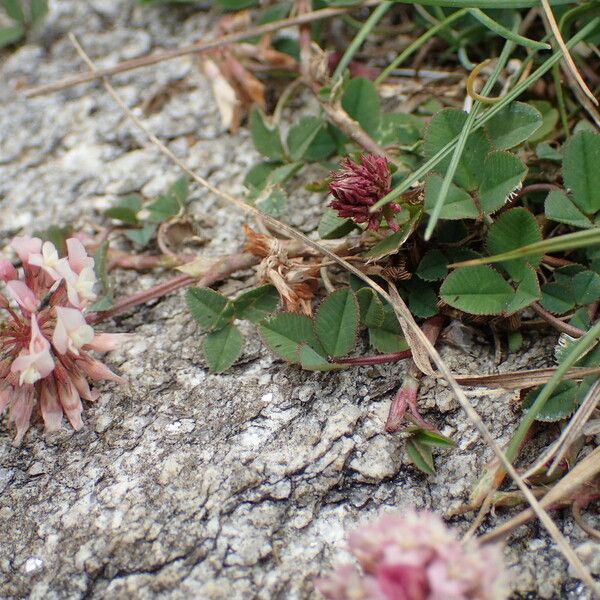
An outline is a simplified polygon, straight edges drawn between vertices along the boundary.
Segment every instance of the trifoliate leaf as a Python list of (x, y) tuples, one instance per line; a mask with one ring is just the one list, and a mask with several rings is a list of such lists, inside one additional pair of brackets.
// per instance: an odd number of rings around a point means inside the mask
[[(490, 149), (490, 143), (482, 129), (470, 133), (454, 176), (454, 182), (461, 187), (469, 191), (473, 190), (479, 186), (484, 169), (484, 160)], [(447, 108), (440, 111), (435, 114), (425, 132), (424, 149), (426, 157), (430, 158), (460, 134), (466, 122), (467, 114), (463, 110)], [(435, 168), (445, 174), (452, 156), (448, 156)]]
[(577, 304), (583, 306), (590, 304), (600, 299), (600, 277), (597, 273), (587, 270), (576, 274), (572, 281), (572, 288)]
[(364, 130), (372, 136), (376, 134), (380, 118), (380, 102), (376, 87), (371, 81), (361, 77), (356, 77), (349, 82), (343, 95), (341, 102), (343, 108), (348, 114), (352, 118), (357, 121)]
[(554, 190), (549, 193), (545, 201), (544, 210), (546, 218), (550, 220), (566, 224), (574, 227), (587, 229), (593, 227), (592, 223), (575, 205), (565, 193), (559, 190)]
[(527, 173), (527, 167), (517, 156), (509, 152), (501, 151), (496, 151), (490, 153), (485, 159), (483, 175), (480, 190), (480, 199), (481, 209), (487, 214), (492, 214), (504, 205), (514, 191), (520, 188)]
[(575, 298), (573, 295), (572, 289), (560, 285), (556, 283), (547, 283), (542, 286), (542, 294), (541, 303), (544, 308), (553, 314), (560, 315), (565, 313), (572, 309), (575, 305)]
[(564, 146), (563, 170), (564, 180), (567, 187), (571, 190), (573, 202), (586, 214), (592, 214), (600, 210), (600, 135), (587, 131), (583, 131), (573, 136)]
[(243, 346), (243, 337), (238, 328), (233, 323), (229, 323), (224, 327), (216, 331), (209, 333), (204, 340), (203, 347), (203, 353), (211, 371), (216, 373), (220, 373), (231, 367), (241, 354)]
[(350, 233), (356, 226), (351, 219), (339, 217), (336, 211), (327, 207), (324, 211), (318, 226), (318, 232), (321, 239), (338, 239)]
[(267, 284), (244, 293), (233, 301), (233, 308), (236, 318), (241, 319), (246, 319), (254, 323), (257, 323), (266, 318), (276, 310), (279, 303), (279, 296), (275, 287), (271, 285)]
[[(526, 209), (518, 207), (505, 212), (491, 225), (488, 233), (487, 244), (488, 251), (493, 255), (510, 251), (542, 240), (542, 236), (535, 217)], [(514, 280), (520, 281), (528, 264), (534, 267), (538, 267), (544, 254), (540, 254), (512, 260), (500, 263)]]
[(267, 118), (258, 107), (254, 107), (251, 112), (250, 117), (250, 130), (252, 139), (256, 148), (262, 155), (275, 160), (285, 160), (285, 153), (282, 145), (278, 128), (273, 126), (267, 122)]
[(448, 261), (442, 252), (436, 249), (429, 251), (424, 255), (419, 264), (416, 271), (416, 275), (425, 281), (437, 281), (444, 278), (448, 272)]
[[(537, 416), (535, 420), (545, 422), (553, 422), (561, 420), (572, 414), (577, 408), (580, 402), (579, 391), (579, 384), (573, 381), (562, 381), (557, 387), (542, 409)], [(523, 403), (523, 408), (527, 409), (532, 406), (540, 392), (540, 387), (529, 392), (525, 397)]]
[(186, 302), (192, 315), (203, 328), (209, 331), (214, 331), (224, 327), (233, 319), (233, 305), (225, 296), (209, 288), (189, 288), (186, 292)]
[(281, 313), (259, 324), (259, 333), (266, 346), (275, 354), (282, 359), (292, 363), (300, 363), (299, 351), (302, 344), (307, 344), (322, 356), (326, 354), (315, 335), (312, 322), (309, 316), (292, 313)]
[(365, 287), (357, 291), (356, 296), (359, 304), (360, 320), (361, 324), (367, 327), (378, 327), (382, 325), (384, 320), (384, 309), (382, 301), (376, 293), (371, 288)]
[(542, 114), (533, 106), (520, 102), (512, 102), (507, 106), (496, 114), (486, 123), (485, 128), (489, 138), (497, 149), (504, 150), (509, 149), (518, 145), (525, 141), (537, 130), (541, 127), (543, 121)]
[(514, 296), (514, 291), (508, 283), (497, 271), (486, 265), (458, 268), (447, 277), (440, 289), (440, 298), (451, 306), (468, 313), (480, 315), (498, 315), (503, 313)]
[(355, 345), (359, 322), (359, 306), (353, 291), (349, 288), (344, 288), (336, 291), (329, 295), (321, 304), (316, 313), (314, 323), (315, 332), (327, 354), (332, 357), (339, 357), (347, 355)]
[[(452, 183), (449, 190), (440, 213), (440, 219), (452, 220), (469, 219), (475, 219), (479, 216), (479, 212), (471, 195), (464, 190)], [(433, 210), (435, 202), (438, 196), (443, 180), (441, 176), (434, 173), (427, 178), (425, 186), (425, 211), (429, 213)]]
[(393, 308), (387, 304), (384, 307), (384, 320), (380, 327), (369, 327), (369, 343), (378, 351), (382, 353), (391, 353), (404, 351), (409, 347), (404, 337)]

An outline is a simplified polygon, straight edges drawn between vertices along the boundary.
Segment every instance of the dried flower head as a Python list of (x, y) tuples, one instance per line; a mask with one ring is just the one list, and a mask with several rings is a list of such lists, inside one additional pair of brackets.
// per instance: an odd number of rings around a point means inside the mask
[(77, 237), (67, 240), (68, 256), (61, 258), (53, 243), (30, 237), (16, 237), (11, 245), (18, 255), (22, 266), (20, 273), (7, 258), (0, 258), (0, 280), (5, 281), (8, 297), (0, 293), (0, 308), (8, 313), (8, 319), (0, 322), (0, 416), (8, 407), (9, 418), (16, 426), (15, 445), (19, 444), (28, 428), (33, 410), (38, 405), (47, 431), (60, 430), (63, 412), (76, 431), (83, 426), (81, 398), (93, 402), (99, 393), (90, 388), (87, 379), (125, 381), (88, 353), (92, 350), (103, 352), (117, 348), (127, 334), (96, 334), (84, 315), (85, 308), (95, 299), (94, 286), (96, 279), (93, 260)]
[(395, 232), (399, 228), (393, 215), (401, 210), (400, 205), (389, 203), (379, 211), (370, 214), (369, 209), (378, 201), (391, 191), (391, 174), (387, 158), (371, 154), (362, 154), (358, 163), (348, 158), (342, 160), (340, 170), (331, 172), (330, 192), (337, 199), (330, 203), (330, 207), (337, 211), (340, 217), (353, 219), (356, 223), (368, 223), (367, 229), (376, 230), (380, 229), (381, 219), (385, 218), (388, 225)]
[(363, 526), (349, 536), (349, 548), (362, 568), (362, 573), (356, 567), (348, 565), (341, 566), (330, 576), (316, 582), (317, 589), (329, 600), (502, 600), (508, 597), (502, 566), (501, 552), (494, 546), (482, 546), (473, 540), (463, 545), (436, 514), (426, 511), (410, 511), (405, 514), (383, 516), (374, 522)]
[(311, 300), (314, 296), (318, 285), (317, 275), (320, 267), (308, 263), (304, 263), (302, 258), (289, 258), (288, 253), (280, 240), (265, 234), (256, 233), (248, 226), (244, 224), (244, 231), (248, 239), (244, 250), (263, 259), (257, 268), (257, 274), (262, 281), (270, 283), (275, 286), (285, 305), (286, 310), (293, 312), (302, 312), (308, 315), (312, 314)]

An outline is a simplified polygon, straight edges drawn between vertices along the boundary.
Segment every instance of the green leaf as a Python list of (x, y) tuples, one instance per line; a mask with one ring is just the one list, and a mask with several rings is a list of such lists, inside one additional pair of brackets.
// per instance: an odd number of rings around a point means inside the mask
[(344, 366), (328, 362), (327, 359), (314, 350), (312, 347), (305, 343), (299, 345), (297, 353), (301, 367), (306, 370), (317, 371), (329, 371), (344, 368)]
[[(439, 218), (448, 220), (475, 219), (479, 216), (479, 212), (471, 195), (461, 188), (451, 183), (446, 199), (440, 213)], [(437, 174), (433, 173), (427, 178), (425, 186), (425, 209), (428, 214), (432, 212), (443, 182), (443, 178)]]
[(252, 110), (250, 116), (250, 130), (252, 139), (257, 150), (266, 157), (276, 160), (285, 160), (285, 153), (282, 145), (278, 128), (273, 126), (268, 122), (266, 117), (259, 108), (255, 106)]
[(523, 271), (514, 296), (506, 307), (505, 314), (510, 315), (519, 311), (541, 299), (541, 293), (537, 273), (533, 267), (526, 265)]
[(167, 192), (167, 195), (172, 198), (176, 201), (181, 209), (184, 208), (188, 198), (189, 192), (188, 180), (186, 176), (182, 176), (175, 181), (169, 188)]
[(242, 294), (233, 301), (233, 308), (236, 318), (249, 320), (255, 324), (264, 319), (276, 310), (279, 303), (279, 296), (275, 287), (271, 285), (266, 284)]
[(31, 11), (31, 22), (34, 27), (38, 26), (41, 22), (48, 12), (48, 4), (47, 0), (31, 0), (30, 13)]
[(502, 314), (514, 295), (514, 291), (499, 273), (489, 266), (477, 266), (460, 268), (451, 273), (445, 280), (440, 289), (440, 296), (448, 305), (468, 313), (480, 315), (497, 315)]
[[(481, 182), (481, 178), (484, 171), (484, 160), (490, 148), (490, 144), (482, 129), (470, 133), (454, 176), (454, 183), (467, 190), (474, 190)], [(468, 116), (463, 110), (446, 108), (435, 114), (425, 132), (424, 151), (427, 159), (431, 158), (461, 133)], [(451, 160), (450, 155), (439, 163), (435, 170), (445, 174)]]
[(539, 111), (542, 116), (542, 124), (529, 138), (529, 143), (536, 143), (548, 137), (554, 130), (559, 120), (559, 111), (551, 105), (548, 101), (541, 100), (539, 101), (531, 101), (527, 103)]
[(488, 214), (492, 214), (502, 207), (509, 198), (511, 193), (519, 189), (527, 173), (527, 167), (517, 156), (509, 152), (501, 151), (490, 152), (485, 160), (483, 178), (480, 189), (480, 201), (482, 210)]
[(143, 247), (147, 245), (154, 235), (156, 231), (157, 226), (154, 224), (149, 224), (137, 229), (130, 229), (125, 231), (125, 235), (132, 241), (137, 244)]
[[(509, 210), (500, 215), (496, 221), (490, 227), (487, 239), (487, 248), (491, 254), (498, 254), (516, 249), (542, 240), (542, 236), (535, 217), (525, 208), (518, 207)], [(535, 256), (530, 256), (500, 263), (506, 270), (512, 279), (520, 281), (528, 264), (536, 268), (541, 262), (543, 254)]]
[(578, 305), (584, 306), (592, 303), (600, 299), (600, 277), (597, 273), (587, 270), (576, 274), (572, 281), (572, 289)]
[(222, 328), (216, 331), (209, 333), (204, 340), (203, 347), (203, 353), (211, 371), (217, 373), (221, 373), (231, 367), (241, 354), (243, 347), (243, 337), (238, 328), (233, 323), (229, 323)]
[(356, 297), (359, 304), (360, 320), (361, 324), (367, 327), (379, 327), (383, 325), (384, 319), (384, 309), (382, 301), (376, 293), (371, 288), (366, 287), (359, 289), (356, 293)]
[(282, 215), (287, 205), (287, 196), (284, 190), (278, 187), (273, 188), (267, 188), (251, 203), (262, 212), (275, 217), (278, 217)]
[(352, 118), (357, 121), (364, 130), (372, 136), (376, 134), (380, 119), (380, 102), (376, 87), (371, 81), (361, 77), (356, 77), (350, 81), (343, 95), (341, 103), (343, 108), (348, 114)]
[(435, 469), (433, 457), (430, 445), (425, 444), (417, 438), (409, 438), (406, 444), (407, 453), (417, 468), (423, 472), (429, 475), (435, 474)]
[(422, 132), (424, 128), (423, 120), (415, 115), (404, 113), (384, 113), (381, 116), (376, 138), (383, 147), (397, 145), (405, 148), (412, 147), (420, 141)]
[(350, 233), (355, 227), (355, 225), (352, 219), (339, 217), (336, 211), (330, 208), (326, 208), (324, 211), (318, 226), (318, 232), (321, 239), (338, 239)]
[(422, 444), (431, 447), (450, 448), (456, 445), (454, 441), (438, 432), (417, 427), (409, 427), (406, 431), (411, 434), (411, 438), (416, 440)]
[(600, 135), (587, 131), (583, 131), (571, 137), (564, 147), (563, 172), (565, 184), (571, 190), (573, 202), (586, 214), (591, 214), (600, 210)]
[(253, 189), (262, 189), (267, 183), (270, 173), (279, 167), (282, 166), (280, 162), (274, 162), (262, 161), (252, 166), (245, 176), (243, 184), (246, 188)]
[(512, 331), (508, 333), (508, 348), (511, 353), (517, 353), (521, 348), (523, 344), (524, 339), (522, 333), (518, 331)]
[(21, 2), (20, 0), (2, 0), (2, 5), (6, 13), (9, 17), (15, 21), (21, 24), (25, 24), (26, 20), (25, 15), (22, 9)]
[(395, 254), (406, 241), (414, 231), (418, 223), (420, 216), (420, 212), (415, 212), (408, 222), (401, 225), (399, 231), (385, 238), (363, 254), (368, 258), (382, 258), (391, 254)]
[(231, 302), (223, 295), (209, 288), (189, 288), (186, 292), (186, 303), (192, 315), (203, 328), (209, 331), (213, 331), (224, 328), (233, 318), (233, 307)]
[(575, 305), (575, 299), (572, 290), (556, 283), (547, 283), (542, 286), (542, 294), (541, 303), (544, 308), (553, 314), (560, 315), (565, 313), (572, 309)]
[(59, 256), (65, 256), (67, 253), (67, 247), (66, 240), (74, 235), (72, 226), (68, 225), (62, 227), (53, 225), (44, 230), (35, 231), (33, 235), (42, 239), (42, 241), (50, 241), (57, 249)]
[(353, 291), (349, 288), (343, 288), (332, 293), (323, 301), (316, 312), (314, 324), (315, 331), (323, 347), (329, 356), (334, 357), (346, 356), (354, 347), (357, 335), (359, 322), (359, 306)]
[(306, 344), (323, 357), (325, 353), (315, 335), (311, 319), (305, 315), (290, 313), (281, 313), (259, 324), (259, 333), (266, 346), (280, 358), (292, 363), (301, 363), (299, 354), (302, 344)]
[(138, 225), (138, 219), (137, 214), (140, 210), (142, 204), (139, 196), (135, 195), (131, 195), (120, 199), (117, 205), (105, 211), (104, 215), (109, 218), (115, 219), (131, 225)]
[(94, 254), (94, 268), (97, 278), (101, 285), (102, 290), (100, 296), (97, 300), (90, 308), (91, 311), (104, 311), (110, 309), (114, 304), (114, 294), (112, 290), (108, 276), (108, 258), (109, 242), (107, 241), (98, 248)]
[(336, 145), (327, 129), (326, 122), (316, 117), (310, 116), (308, 117), (302, 117), (296, 125), (290, 129), (287, 139), (287, 145), (290, 155), (293, 160), (299, 160), (303, 158), (310, 161), (316, 161), (324, 159), (331, 155), (336, 150)]
[(485, 126), (486, 131), (495, 148), (502, 150), (510, 149), (524, 142), (537, 130), (541, 127), (543, 121), (542, 114), (534, 107), (521, 102), (513, 102), (492, 117)]
[(137, 218), (143, 220), (153, 223), (161, 223), (182, 213), (188, 194), (188, 183), (186, 177), (181, 177), (174, 182), (168, 189), (165, 194), (160, 196), (155, 200), (143, 206), (142, 210), (138, 213)]
[(0, 48), (10, 45), (17, 42), (23, 38), (25, 32), (22, 26), (18, 25), (16, 26), (4, 27), (0, 27)]
[[(258, 5), (258, 0), (216, 0), (216, 3), (224, 9), (228, 11), (237, 11), (254, 6)], [(189, 1), (190, 0), (184, 0)]]
[(545, 201), (544, 210), (546, 218), (550, 220), (566, 224), (575, 227), (585, 229), (591, 228), (593, 224), (574, 204), (565, 193), (559, 190), (554, 190), (549, 193)]
[(429, 251), (424, 255), (419, 264), (416, 271), (416, 275), (425, 281), (431, 282), (443, 279), (448, 274), (448, 261), (441, 251), (435, 249)]
[(438, 312), (437, 302), (438, 298), (434, 289), (429, 285), (417, 279), (406, 282), (406, 286), (408, 293), (408, 305), (412, 314), (420, 318), (428, 318), (437, 314)]
[[(553, 422), (561, 420), (571, 415), (577, 408), (580, 402), (579, 389), (579, 384), (573, 381), (562, 381), (557, 387), (544, 406), (537, 415), (536, 420), (544, 422)], [(529, 391), (525, 397), (523, 403), (523, 408), (527, 409), (531, 407), (537, 398), (540, 388)]]
[(391, 353), (404, 351), (409, 347), (404, 337), (396, 316), (392, 307), (387, 304), (384, 307), (384, 319), (382, 325), (378, 327), (369, 327), (369, 340), (371, 345), (378, 351), (382, 353)]

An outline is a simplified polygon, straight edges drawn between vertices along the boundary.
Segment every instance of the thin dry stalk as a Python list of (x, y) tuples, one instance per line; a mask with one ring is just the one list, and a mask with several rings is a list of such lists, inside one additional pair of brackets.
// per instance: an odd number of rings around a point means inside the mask
[[(597, 476), (600, 471), (600, 447), (597, 447), (570, 471), (540, 500), (539, 504), (545, 509), (571, 496), (587, 483)], [(485, 543), (495, 541), (507, 535), (516, 528), (532, 519), (535, 515), (531, 509), (527, 509), (505, 523), (491, 531), (479, 537), (480, 541)], [(592, 590), (596, 591), (598, 587), (594, 586)]]
[(561, 435), (536, 462), (533, 466), (529, 468), (522, 476), (527, 479), (539, 471), (546, 463), (554, 458), (553, 462), (546, 475), (551, 476), (554, 472), (577, 437), (580, 435), (585, 424), (589, 419), (598, 404), (600, 400), (600, 378), (592, 386), (578, 409), (572, 417), (567, 427), (562, 431)]
[[(580, 560), (549, 515), (540, 505), (531, 491), (517, 472), (495, 440), (477, 412), (472, 406), (447, 365), (418, 325), (404, 302), (399, 296), (395, 300), (381, 286), (350, 263), (291, 227), (266, 214), (262, 214), (259, 210), (240, 199), (223, 192), (195, 173), (152, 134), (127, 106), (106, 78), (102, 77), (104, 87), (123, 111), (158, 148), (194, 180), (216, 195), (250, 215), (259, 216), (272, 228), (284, 235), (300, 241), (334, 261), (364, 281), (390, 303), (398, 317), (405, 336), (415, 344), (412, 349), (414, 354), (426, 351), (451, 387), (464, 411), (496, 456), (509, 475), (515, 482), (544, 526), (548, 531), (565, 557), (580, 577), (596, 594), (600, 595), (600, 588), (596, 583), (587, 568)], [(79, 43), (75, 36), (71, 33), (69, 37), (80, 55), (93, 72), (96, 68)]]
[(360, 4), (350, 7), (328, 8), (301, 14), (288, 18), (222, 36), (211, 40), (198, 42), (190, 45), (144, 56), (119, 63), (113, 66), (99, 69), (85, 73), (68, 77), (58, 81), (28, 88), (24, 90), (25, 97), (32, 97), (62, 90), (84, 83), (136, 69), (156, 64), (168, 60), (191, 54), (195, 54), (273, 32), (290, 27), (309, 23), (337, 16), (364, 6), (372, 6), (378, 4), (378, 0), (368, 0)]
[(591, 100), (594, 105), (598, 106), (598, 101), (589, 89), (579, 72), (562, 37), (561, 33), (550, 6), (548, 0), (542, 0), (541, 3), (545, 16), (553, 34), (564, 56), (564, 60), (567, 65), (568, 69), (575, 79), (577, 83), (586, 96)]

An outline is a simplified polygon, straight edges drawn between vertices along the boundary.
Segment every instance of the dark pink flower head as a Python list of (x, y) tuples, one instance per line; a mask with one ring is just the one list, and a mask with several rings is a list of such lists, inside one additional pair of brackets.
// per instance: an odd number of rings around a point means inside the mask
[(67, 240), (68, 256), (61, 259), (53, 243), (23, 236), (13, 239), (12, 247), (19, 256), (22, 268), (18, 270), (5, 258), (0, 258), (0, 279), (5, 281), (7, 295), (0, 294), (0, 309), (8, 313), (8, 319), (0, 322), (0, 415), (8, 408), (9, 418), (16, 426), (15, 444), (20, 443), (29, 426), (33, 409), (39, 409), (47, 431), (55, 431), (61, 428), (63, 413), (76, 431), (83, 426), (81, 399), (95, 400), (99, 394), (90, 388), (86, 378), (124, 381), (88, 353), (93, 350), (103, 352), (116, 348), (127, 336), (123, 334), (96, 334), (86, 319), (84, 310), (95, 297), (93, 289), (95, 284), (94, 261), (87, 253), (80, 241), (74, 238)]
[(316, 581), (317, 588), (328, 600), (505, 600), (508, 594), (502, 566), (501, 553), (497, 547), (480, 545), (473, 540), (463, 545), (436, 514), (426, 511), (409, 511), (404, 514), (388, 515), (361, 527), (349, 536), (349, 548), (362, 569), (349, 565), (340, 566), (329, 577)]
[(371, 154), (364, 154), (360, 156), (359, 162), (355, 162), (348, 158), (342, 159), (340, 170), (331, 172), (330, 177), (329, 191), (337, 199), (330, 203), (330, 207), (337, 211), (340, 217), (353, 219), (356, 223), (368, 223), (368, 229), (375, 230), (379, 228), (383, 216), (391, 230), (398, 231), (398, 226), (393, 216), (402, 209), (396, 204), (389, 203), (379, 211), (370, 214), (369, 209), (378, 201), (391, 191), (391, 174), (387, 158)]

